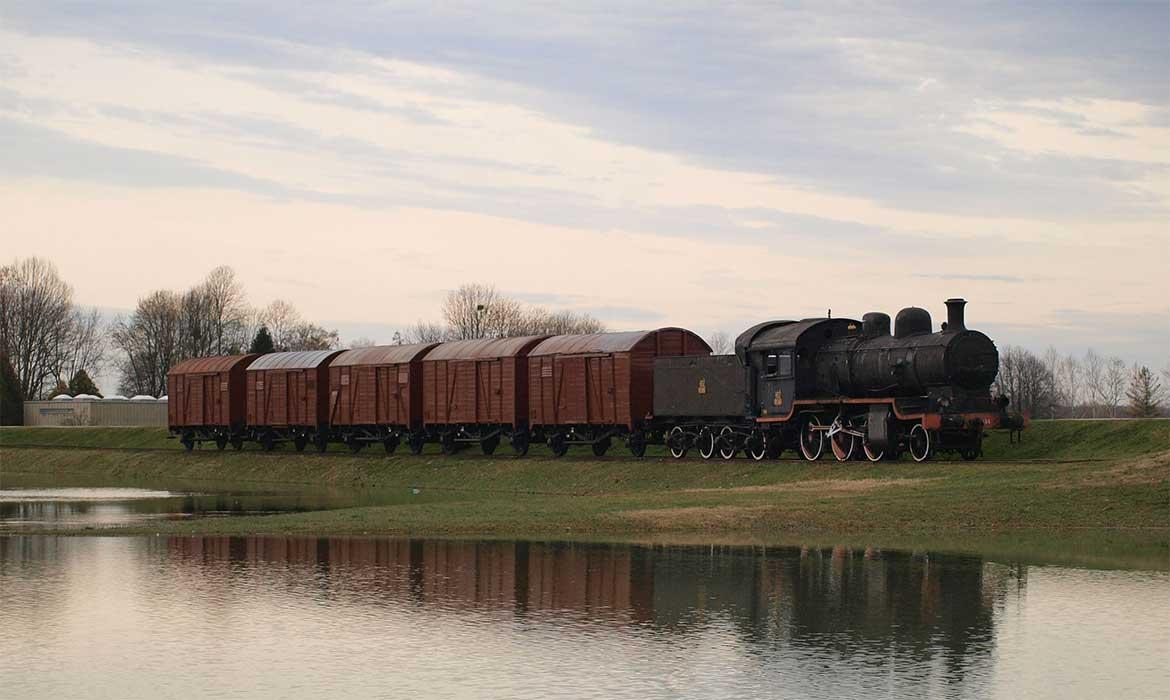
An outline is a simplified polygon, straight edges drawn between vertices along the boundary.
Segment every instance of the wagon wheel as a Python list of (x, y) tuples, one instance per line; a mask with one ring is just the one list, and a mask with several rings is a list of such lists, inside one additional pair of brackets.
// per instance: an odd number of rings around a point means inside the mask
[(220, 436), (215, 439), (215, 443), (217, 450), (221, 451), (225, 450), (228, 443), (228, 439), (224, 436)]
[(482, 453), (486, 456), (492, 455), (499, 445), (500, 440), (499, 433), (496, 434), (484, 439), (480, 443)]
[(701, 457), (708, 460), (713, 458), (716, 450), (716, 440), (714, 432), (710, 427), (703, 427), (700, 431), (696, 441)]
[(329, 439), (324, 433), (319, 433), (314, 438), (313, 443), (317, 452), (322, 453), (327, 452)]
[(725, 460), (733, 459), (738, 451), (735, 441), (736, 437), (734, 430), (731, 426), (724, 426), (720, 432), (718, 440), (719, 444), (719, 454)]
[(562, 457), (567, 453), (568, 449), (567, 439), (564, 434), (558, 432), (550, 435), (546, 443), (555, 457)]
[(593, 454), (597, 457), (603, 457), (612, 444), (610, 437), (606, 437), (593, 443), (592, 448)]
[(189, 452), (193, 451), (194, 447), (194, 441), (191, 437), (184, 435), (180, 441), (185, 450)]
[(529, 449), (530, 441), (527, 431), (522, 431), (514, 434), (511, 439), (511, 443), (514, 454), (519, 457), (527, 454)]
[(973, 461), (979, 458), (980, 452), (978, 448), (969, 448), (961, 451), (960, 454), (963, 460), (968, 461)]
[(453, 433), (446, 433), (440, 436), (440, 445), (442, 454), (447, 455), (453, 455), (457, 450), (457, 446), (454, 435)]
[(667, 438), (667, 443), (672, 457), (679, 459), (684, 458), (687, 452), (686, 437), (682, 427), (676, 426), (669, 431)]
[(398, 435), (393, 435), (383, 439), (383, 444), (386, 454), (390, 455), (394, 453), (399, 445), (400, 441)]
[(912, 458), (917, 462), (922, 462), (931, 458), (933, 446), (930, 432), (920, 423), (913, 426), (911, 430), (908, 445)]
[(297, 452), (303, 452), (308, 444), (308, 440), (305, 436), (301, 435), (294, 438), (294, 446)]
[(745, 451), (753, 460), (758, 461), (765, 459), (768, 455), (769, 451), (769, 441), (765, 432), (762, 430), (757, 429), (750, 434), (745, 445)]
[(830, 438), (830, 447), (837, 461), (842, 462), (848, 461), (852, 458), (855, 451), (857, 440), (855, 436), (841, 429)]
[(410, 435), (408, 442), (410, 451), (413, 455), (418, 455), (422, 454), (426, 441), (426, 436), (422, 433), (414, 433)]
[(863, 451), (867, 459), (871, 462), (878, 462), (882, 460), (885, 453), (885, 449), (876, 449), (867, 442), (863, 443)]
[(230, 443), (234, 450), (239, 451), (243, 449), (243, 445), (244, 441), (242, 437), (234, 437), (230, 439)]
[(808, 461), (815, 461), (819, 459), (823, 451), (824, 441), (824, 427), (815, 415), (809, 415), (804, 420), (800, 435), (800, 450), (803, 457)]
[(640, 458), (645, 455), (647, 444), (646, 436), (642, 431), (638, 430), (630, 434), (627, 440), (627, 446), (633, 456)]
[(264, 451), (269, 452), (273, 450), (275, 446), (275, 441), (273, 435), (270, 433), (266, 433), (261, 437), (260, 442), (261, 446)]

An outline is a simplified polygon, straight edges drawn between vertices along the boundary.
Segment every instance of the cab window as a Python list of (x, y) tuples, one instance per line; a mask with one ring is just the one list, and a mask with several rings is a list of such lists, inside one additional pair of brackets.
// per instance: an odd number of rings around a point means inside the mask
[(781, 353), (769, 353), (765, 355), (764, 370), (765, 376), (769, 378), (788, 378), (792, 377), (792, 356), (790, 352), (785, 352)]

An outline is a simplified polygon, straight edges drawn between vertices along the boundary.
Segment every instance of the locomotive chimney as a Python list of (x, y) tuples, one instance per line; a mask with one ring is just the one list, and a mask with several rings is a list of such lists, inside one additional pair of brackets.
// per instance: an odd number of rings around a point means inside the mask
[(948, 331), (961, 331), (966, 330), (964, 319), (964, 308), (967, 302), (961, 298), (952, 298), (945, 301), (948, 315), (947, 328)]

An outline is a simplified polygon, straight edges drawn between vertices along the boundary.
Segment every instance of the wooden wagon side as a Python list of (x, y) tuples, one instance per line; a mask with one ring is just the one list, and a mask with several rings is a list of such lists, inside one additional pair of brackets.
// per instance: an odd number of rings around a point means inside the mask
[(547, 441), (554, 454), (563, 454), (571, 444), (588, 444), (599, 457), (608, 450), (614, 437), (625, 438), (634, 454), (643, 453), (646, 440), (645, 429), (653, 410), (653, 367), (656, 356), (710, 355), (710, 347), (696, 334), (681, 328), (663, 328), (658, 330), (559, 336), (551, 337), (533, 349), (529, 356), (530, 413), (529, 422), (534, 433)]
[(391, 454), (404, 439), (411, 443), (422, 430), (423, 401), (421, 360), (437, 343), (421, 344), (373, 347), (348, 350), (336, 357), (329, 366), (329, 404), (328, 413), (332, 438), (346, 443), (354, 452), (371, 442), (381, 442)]
[(321, 452), (327, 447), (329, 436), (328, 416), (329, 386), (328, 364), (342, 351), (324, 350), (275, 353), (263, 355), (247, 368), (247, 421), (252, 438), (259, 442), (268, 451), (281, 442), (292, 442), (299, 452), (311, 441)]
[(196, 358), (179, 363), (168, 372), (168, 425), (170, 433), (178, 437), (185, 448), (189, 450), (202, 441), (213, 441), (219, 449), (224, 449), (228, 443), (241, 450), (246, 434), (246, 384), (245, 369), (260, 355), (251, 354)]
[(469, 340), (444, 343), (433, 349), (422, 360), (423, 426), (427, 439), (437, 440), (446, 452), (452, 452), (462, 444), (478, 443), (485, 454), (492, 454), (502, 438), (508, 438), (517, 454), (527, 453), (529, 437), (527, 428), (528, 410), (528, 385), (527, 356), (529, 351), (548, 336), (524, 336), (514, 338)]

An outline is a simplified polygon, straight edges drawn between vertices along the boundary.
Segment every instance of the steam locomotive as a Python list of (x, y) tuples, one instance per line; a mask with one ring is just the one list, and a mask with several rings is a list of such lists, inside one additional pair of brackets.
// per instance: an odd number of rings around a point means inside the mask
[(677, 459), (694, 450), (703, 458), (775, 458), (790, 450), (811, 461), (830, 453), (839, 461), (897, 459), (907, 452), (918, 462), (945, 451), (976, 459), (986, 430), (1023, 428), (1023, 419), (1008, 412), (1006, 399), (992, 397), (990, 388), (998, 370), (998, 352), (987, 335), (965, 328), (963, 299), (949, 299), (947, 321), (935, 333), (929, 312), (916, 306), (901, 310), (891, 326), (889, 315), (873, 312), (860, 319), (824, 318), (767, 321), (747, 329), (736, 339), (734, 355), (714, 355), (700, 336), (681, 328), (613, 333), (468, 340), (335, 351), (293, 352), (190, 359), (169, 372), (169, 428), (188, 450), (204, 440), (239, 449), (249, 440), (269, 451), (282, 444), (324, 450), (337, 441), (356, 451), (378, 442), (390, 453), (403, 443), (416, 454), (436, 442), (446, 454), (475, 445), (490, 455), (506, 440), (517, 455), (526, 454), (531, 443), (544, 441), (557, 457), (575, 446), (589, 446), (595, 456), (603, 456), (615, 440), (622, 440), (636, 457), (644, 454), (648, 444), (664, 444)]
[(866, 313), (861, 320), (824, 318), (770, 321), (753, 326), (737, 337), (734, 356), (667, 358), (656, 362), (654, 415), (663, 425), (665, 443), (676, 458), (696, 447), (703, 457), (732, 457), (741, 449), (756, 460), (777, 456), (786, 448), (796, 449), (806, 460), (819, 460), (827, 447), (840, 462), (863, 456), (872, 461), (900, 457), (905, 451), (920, 462), (939, 452), (956, 452), (967, 460), (978, 458), (986, 429), (1022, 429), (1022, 418), (1008, 413), (1005, 398), (992, 399), (990, 389), (998, 370), (998, 352), (988, 336), (965, 327), (963, 299), (948, 299), (948, 320), (934, 333), (929, 311), (912, 306), (897, 313), (892, 334), (887, 313)]

